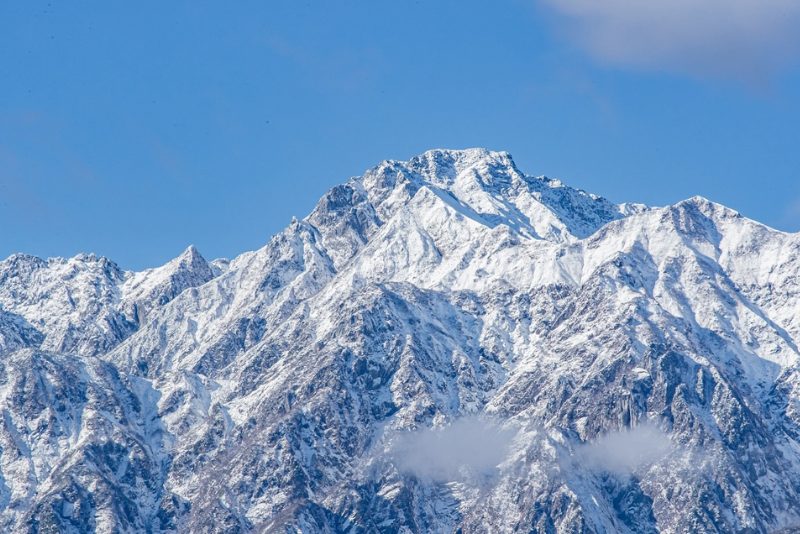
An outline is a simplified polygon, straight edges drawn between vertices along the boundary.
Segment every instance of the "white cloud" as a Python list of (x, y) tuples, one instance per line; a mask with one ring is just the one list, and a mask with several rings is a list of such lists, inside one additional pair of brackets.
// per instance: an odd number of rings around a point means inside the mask
[(576, 450), (575, 455), (578, 465), (591, 470), (607, 472), (620, 476), (627, 476), (662, 460), (672, 451), (673, 447), (668, 435), (652, 423), (644, 423), (636, 427), (606, 434), (591, 442), (580, 446)]
[(671, 71), (700, 76), (735, 78), (751, 83), (759, 83), (776, 71), (796, 62), (800, 55), (800, 1), (794, 0), (540, 0), (563, 18), (567, 25), (568, 34), (594, 57), (609, 64)]
[(454, 422), (448, 426), (436, 429), (422, 429), (397, 436), (390, 450), (390, 459), (400, 471), (425, 479), (441, 482), (456, 481), (485, 477), (494, 474), (496, 468), (506, 457), (514, 432), (503, 428), (491, 421), (472, 417), (465, 417)]

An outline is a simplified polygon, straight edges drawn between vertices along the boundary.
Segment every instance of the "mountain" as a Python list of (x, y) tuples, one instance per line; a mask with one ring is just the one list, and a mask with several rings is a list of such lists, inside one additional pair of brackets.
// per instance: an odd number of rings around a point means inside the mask
[(535, 532), (540, 533), (773, 532), (800, 527), (800, 235), (776, 231), (699, 196), (663, 208), (615, 204), (552, 179), (523, 175), (507, 153), (473, 149), (429, 151), (406, 162), (386, 161), (328, 192), (305, 219), (294, 221), (259, 250), (208, 263), (193, 247), (161, 268), (127, 273), (107, 259), (83, 255), (67, 260), (16, 255), (0, 263), (0, 520), (3, 530), (29, 532)]

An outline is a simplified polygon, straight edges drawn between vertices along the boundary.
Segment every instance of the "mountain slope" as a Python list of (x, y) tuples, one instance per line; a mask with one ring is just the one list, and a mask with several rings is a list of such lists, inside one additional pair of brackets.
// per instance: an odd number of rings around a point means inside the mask
[(96, 355), (106, 352), (137, 329), (150, 311), (165, 304), (187, 288), (201, 285), (214, 277), (213, 271), (194, 247), (189, 247), (182, 255), (159, 268), (136, 273), (123, 271), (110, 259), (83, 254), (70, 259), (54, 258), (46, 260), (23, 254), (16, 254), (0, 263), (0, 307), (22, 317), (43, 336), (41, 348), (58, 352), (72, 352), (85, 355)]
[(0, 355), (4, 368), (0, 501), (5, 528), (37, 530), (199, 531), (404, 532), (765, 532), (800, 525), (800, 403), (800, 258), (800, 235), (775, 231), (699, 196), (666, 208), (614, 204), (551, 179), (524, 176), (508, 154), (474, 149), (429, 151), (407, 162), (386, 161), (327, 193), (307, 218), (294, 221), (260, 250), (209, 266), (192, 247), (161, 269), (126, 274), (106, 259), (46, 260), (17, 255), (0, 264)]

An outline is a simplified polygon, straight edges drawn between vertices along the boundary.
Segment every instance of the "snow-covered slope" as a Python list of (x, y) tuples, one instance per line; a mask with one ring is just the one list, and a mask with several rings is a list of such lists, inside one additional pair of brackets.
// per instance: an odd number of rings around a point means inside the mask
[(4, 529), (37, 531), (396, 532), (768, 532), (800, 525), (800, 235), (775, 231), (700, 197), (662, 208), (615, 204), (550, 179), (525, 176), (505, 152), (433, 150), (406, 162), (386, 161), (327, 193), (307, 218), (296, 220), (261, 249), (208, 265), (193, 248), (163, 267), (140, 273), (124, 273), (108, 260), (89, 256), (49, 261), (16, 254), (0, 264), (0, 408), (0, 507)]
[(55, 258), (46, 260), (23, 254), (16, 254), (0, 263), (0, 308), (18, 315), (43, 336), (41, 343), (36, 345), (46, 350), (87, 355), (96, 355), (106, 352), (137, 329), (151, 311), (166, 304), (186, 288), (201, 285), (214, 277), (213, 270), (194, 247), (189, 247), (182, 255), (161, 267), (137, 273), (123, 271), (109, 259), (90, 255), (80, 255), (70, 259)]

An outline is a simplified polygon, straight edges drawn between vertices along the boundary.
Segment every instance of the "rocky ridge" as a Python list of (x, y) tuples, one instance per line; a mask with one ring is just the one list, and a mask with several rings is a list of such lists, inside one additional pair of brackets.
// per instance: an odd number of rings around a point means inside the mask
[[(254, 532), (770, 532), (800, 525), (800, 382), (797, 345), (800, 340), (800, 235), (776, 231), (699, 196), (665, 208), (615, 204), (548, 178), (523, 175), (507, 153), (471, 149), (430, 151), (406, 162), (386, 161), (326, 193), (308, 217), (293, 222), (260, 249), (230, 260), (206, 262), (193, 247), (163, 267), (138, 273), (125, 272), (108, 259), (84, 255), (67, 260), (15, 255), (0, 263), (0, 518), (4, 530), (42, 532)], [(457, 465), (441, 470), (456, 449), (468, 451)]]

